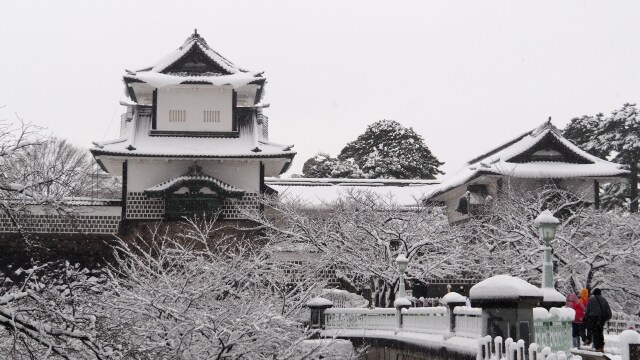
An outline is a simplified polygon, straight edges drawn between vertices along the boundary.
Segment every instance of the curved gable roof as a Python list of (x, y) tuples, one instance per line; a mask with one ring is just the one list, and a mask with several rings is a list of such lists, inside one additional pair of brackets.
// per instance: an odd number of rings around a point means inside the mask
[[(485, 174), (537, 179), (597, 177), (599, 178), (616, 177), (628, 174), (623, 165), (607, 161), (594, 156), (584, 151), (562, 136), (560, 131), (549, 120), (538, 127), (469, 161), (463, 168), (449, 176), (426, 196), (424, 200), (430, 200), (478, 177)], [(552, 156), (559, 154), (559, 158)]]

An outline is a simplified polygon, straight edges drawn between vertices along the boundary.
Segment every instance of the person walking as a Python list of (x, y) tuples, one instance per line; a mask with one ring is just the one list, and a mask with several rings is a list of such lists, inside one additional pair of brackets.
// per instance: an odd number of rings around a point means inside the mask
[(583, 310), (583, 322), (581, 328), (580, 336), (582, 341), (585, 345), (591, 345), (592, 341), (592, 336), (588, 326), (587, 325), (587, 320), (584, 316), (584, 310), (586, 309), (589, 299), (589, 292), (586, 288), (582, 288), (580, 292), (580, 297), (579, 302)]
[(590, 298), (585, 311), (585, 316), (592, 332), (594, 348), (598, 352), (603, 352), (604, 344), (604, 336), (603, 334), (605, 322), (611, 319), (612, 315), (611, 309), (607, 301), (601, 294), (601, 290), (597, 288), (593, 290), (591, 298)]
[(572, 322), (572, 342), (574, 348), (580, 348), (580, 339), (583, 332), (583, 322), (585, 307), (579, 300), (576, 294), (570, 293), (566, 297), (567, 302), (566, 306), (569, 308), (574, 309), (575, 315), (574, 319)]

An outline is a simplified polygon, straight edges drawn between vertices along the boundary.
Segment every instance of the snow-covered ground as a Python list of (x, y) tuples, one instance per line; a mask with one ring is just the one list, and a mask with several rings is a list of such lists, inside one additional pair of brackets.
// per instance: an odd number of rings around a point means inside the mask
[(451, 350), (462, 353), (477, 354), (478, 348), (478, 341), (475, 339), (455, 336), (451, 337), (440, 334), (432, 334), (413, 332), (386, 330), (343, 329), (337, 329), (335, 330), (323, 330), (321, 333), (323, 337), (353, 337), (374, 338), (395, 340), (407, 343), (419, 345), (427, 347), (440, 348), (445, 347)]

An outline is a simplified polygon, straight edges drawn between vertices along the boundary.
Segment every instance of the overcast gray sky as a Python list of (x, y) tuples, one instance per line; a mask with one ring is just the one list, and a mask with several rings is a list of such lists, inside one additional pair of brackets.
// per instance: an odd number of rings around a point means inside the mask
[(451, 173), (473, 156), (539, 125), (550, 116), (558, 127), (564, 127), (572, 117), (584, 114), (609, 113), (626, 102), (640, 101), (640, 1), (627, 1), (245, 1), (4, 1), (0, 6), (0, 93), (1, 117), (10, 118), (17, 112), (22, 118), (46, 127), (52, 133), (88, 147), (91, 141), (117, 137), (124, 68), (135, 69), (150, 65), (177, 47), (197, 28), (208, 43), (231, 61), (250, 70), (264, 70), (268, 80), (265, 102), (270, 102), (270, 140), (294, 145), (298, 153), (292, 172), (300, 173), (303, 161), (321, 150), (335, 156), (347, 142), (356, 138), (371, 123), (380, 119), (394, 119), (420, 133), (434, 154), (446, 163), (441, 169)]

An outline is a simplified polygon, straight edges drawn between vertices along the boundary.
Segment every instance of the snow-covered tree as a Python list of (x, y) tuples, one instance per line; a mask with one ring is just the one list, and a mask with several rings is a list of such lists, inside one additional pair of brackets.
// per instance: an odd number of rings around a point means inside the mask
[(365, 132), (355, 140), (347, 144), (338, 156), (341, 161), (353, 160), (359, 167), (367, 178), (423, 179), (433, 179), (437, 175), (443, 173), (437, 168), (443, 164), (435, 157), (424, 143), (424, 139), (411, 128), (406, 128), (396, 121), (390, 120), (381, 120), (368, 126)]
[(468, 242), (469, 256), (475, 260), (470, 263), (469, 271), (480, 278), (503, 273), (520, 277), (534, 284), (540, 284), (542, 276), (542, 255), (540, 248), (542, 241), (539, 237), (539, 230), (534, 224), (534, 220), (542, 210), (549, 209), (561, 220), (553, 246), (554, 267), (556, 286), (562, 293), (577, 292), (583, 287), (591, 289), (597, 287), (604, 288), (617, 309), (632, 311), (640, 304), (640, 293), (634, 290), (640, 277), (640, 267), (635, 254), (640, 250), (640, 219), (637, 215), (616, 211), (598, 211), (584, 205), (583, 199), (576, 195), (551, 186), (529, 191), (508, 187), (482, 212), (470, 218), (468, 222), (458, 225)]
[(421, 206), (416, 200), (416, 207), (407, 208), (398, 205), (393, 198), (377, 195), (370, 192), (353, 190), (345, 196), (318, 209), (309, 209), (308, 205), (291, 199), (265, 198), (269, 217), (254, 216), (253, 220), (259, 224), (266, 237), (279, 243), (288, 243), (291, 247), (301, 249), (312, 258), (325, 264), (327, 268), (334, 269), (345, 287), (352, 291), (365, 293), (370, 289), (372, 305), (389, 307), (393, 302), (398, 285), (399, 276), (395, 260), (400, 253), (405, 254), (410, 261), (407, 273), (408, 281), (424, 284), (427, 278), (450, 276), (459, 272), (468, 258), (462, 255), (465, 247), (464, 241), (457, 233), (458, 229), (448, 225), (446, 216), (441, 209)]
[(562, 222), (554, 242), (555, 278), (557, 287), (561, 292), (578, 291), (583, 287), (607, 289), (616, 308), (629, 311), (640, 305), (640, 297), (633, 284), (640, 279), (640, 267), (635, 254), (640, 250), (640, 218), (636, 215), (617, 211), (605, 212), (592, 210), (582, 196), (556, 188), (551, 184), (534, 191), (515, 188), (507, 181), (504, 191), (464, 223), (450, 225), (440, 208), (420, 206), (409, 208), (396, 206), (391, 198), (386, 198), (364, 191), (353, 191), (335, 202), (326, 204), (321, 208), (311, 208), (292, 199), (266, 199), (270, 215), (269, 219), (254, 217), (267, 237), (311, 253), (311, 258), (325, 263), (327, 267), (335, 269), (344, 286), (350, 290), (364, 293), (370, 288), (372, 303), (377, 306), (389, 306), (393, 301), (398, 282), (398, 275), (394, 261), (398, 254), (405, 253), (409, 259), (408, 280), (413, 283), (423, 283), (426, 279), (441, 278), (482, 278), (505, 273), (520, 277), (534, 284), (540, 284), (542, 276), (541, 238), (533, 220), (545, 209), (551, 209)]
[(601, 114), (594, 116), (585, 116), (573, 119), (564, 131), (564, 135), (586, 151), (598, 156), (616, 162), (627, 165), (631, 171), (628, 186), (615, 185), (605, 188), (605, 195), (603, 199), (606, 206), (609, 199), (614, 200), (614, 204), (620, 204), (622, 195), (629, 199), (629, 210), (636, 213), (638, 209), (638, 181), (640, 162), (640, 113), (636, 105), (627, 103), (620, 109), (613, 111), (611, 116), (605, 117)]
[(42, 138), (38, 145), (25, 147), (22, 151), (15, 153), (7, 163), (8, 168), (4, 176), (22, 184), (31, 184), (29, 190), (29, 199), (35, 201), (51, 201), (60, 200), (66, 197), (80, 196), (91, 191), (92, 182), (87, 181), (93, 170), (94, 161), (87, 150), (69, 143), (68, 141), (54, 137)]
[(364, 178), (364, 174), (357, 165), (351, 160), (340, 160), (324, 153), (318, 153), (317, 155), (309, 159), (304, 163), (303, 170), (303, 176), (313, 178)]
[[(303, 304), (323, 286), (313, 267), (292, 263), (284, 267), (272, 260), (268, 244), (258, 245), (245, 239), (224, 235), (214, 220), (191, 221), (182, 228), (154, 228), (148, 234), (129, 241), (119, 241), (115, 249), (116, 262), (101, 271), (91, 271), (66, 264), (59, 267), (49, 264), (14, 273), (14, 281), (5, 276), (2, 283), (6, 290), (0, 298), (0, 353), (19, 358), (112, 359), (131, 358), (175, 359), (317, 359), (325, 350), (321, 347), (310, 347), (302, 342), (307, 338), (303, 322), (309, 315)], [(291, 281), (291, 273), (301, 274), (297, 283)]]

